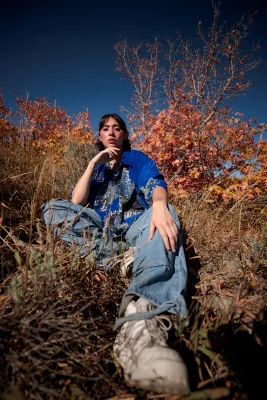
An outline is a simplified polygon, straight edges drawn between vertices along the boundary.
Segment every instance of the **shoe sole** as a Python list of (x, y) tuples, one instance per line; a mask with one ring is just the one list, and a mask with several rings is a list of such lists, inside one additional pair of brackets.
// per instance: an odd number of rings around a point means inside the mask
[(190, 389), (188, 387), (187, 383), (183, 383), (179, 381), (176, 382), (158, 378), (153, 380), (149, 379), (145, 379), (139, 380), (134, 381), (125, 376), (124, 377), (126, 382), (128, 386), (146, 390), (149, 391), (153, 391), (159, 393), (166, 394), (185, 395), (190, 393)]

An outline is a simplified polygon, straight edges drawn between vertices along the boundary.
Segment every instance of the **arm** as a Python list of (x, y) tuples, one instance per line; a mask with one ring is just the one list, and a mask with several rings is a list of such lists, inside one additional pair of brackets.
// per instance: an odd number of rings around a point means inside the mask
[(72, 197), (71, 201), (76, 204), (86, 205), (88, 200), (90, 188), (90, 184), (92, 177), (94, 169), (99, 165), (101, 165), (107, 162), (107, 160), (112, 160), (116, 158), (120, 151), (121, 150), (113, 147), (111, 147), (102, 151), (95, 156), (89, 163), (84, 173), (79, 180), (74, 189), (72, 193)]
[(150, 241), (153, 237), (157, 228), (164, 242), (166, 249), (175, 252), (177, 247), (178, 233), (178, 228), (167, 206), (168, 202), (168, 195), (166, 189), (158, 185), (153, 191), (152, 196), (152, 213), (150, 225), (149, 239)]

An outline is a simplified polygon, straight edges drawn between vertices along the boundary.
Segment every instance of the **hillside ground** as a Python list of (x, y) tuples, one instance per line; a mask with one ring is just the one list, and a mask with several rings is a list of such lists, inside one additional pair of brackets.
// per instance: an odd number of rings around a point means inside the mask
[[(42, 220), (40, 205), (50, 198), (69, 198), (69, 193), (92, 154), (91, 146), (70, 143), (67, 152), (63, 154), (61, 165), (56, 165), (47, 153), (28, 144), (17, 142), (1, 142), (0, 158), (1, 164), (1, 222), (0, 255), (1, 259), (0, 326), (0, 396), (1, 400), (82, 399), (176, 399), (180, 397), (149, 393), (129, 388), (124, 382), (121, 369), (114, 359), (112, 347), (116, 334), (113, 328), (122, 295), (129, 281), (121, 274), (119, 262), (114, 262), (110, 274), (96, 267), (92, 257), (81, 258), (76, 249), (66, 247), (63, 243), (55, 239)], [(213, 399), (250, 400), (263, 398), (265, 391), (265, 362), (267, 358), (266, 325), (267, 207), (266, 198), (249, 199), (243, 198), (230, 204), (209, 203), (208, 191), (190, 199), (170, 199), (180, 216), (188, 268), (188, 280), (187, 301), (189, 312), (189, 326), (185, 325), (173, 316), (173, 328), (169, 338), (169, 345), (181, 353), (188, 366), (192, 391), (187, 400)]]

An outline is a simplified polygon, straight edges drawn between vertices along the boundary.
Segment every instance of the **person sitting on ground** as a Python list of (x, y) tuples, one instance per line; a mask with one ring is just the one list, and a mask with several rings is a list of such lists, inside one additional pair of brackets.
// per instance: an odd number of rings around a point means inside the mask
[[(190, 392), (187, 368), (180, 354), (167, 345), (168, 336), (167, 331), (172, 325), (167, 313), (178, 315), (182, 319), (186, 319), (188, 313), (184, 297), (187, 278), (187, 271), (178, 216), (174, 208), (168, 204), (167, 186), (154, 161), (139, 150), (132, 150), (126, 125), (122, 118), (116, 114), (106, 114), (101, 119), (99, 126), (99, 135), (97, 144), (99, 152), (89, 163), (85, 171), (72, 191), (71, 201), (56, 199), (50, 200), (42, 206), (45, 222), (54, 228), (55, 234), (70, 245), (79, 246), (81, 255), (94, 254), (95, 262), (105, 268), (110, 268), (110, 261), (118, 255), (122, 245), (126, 248), (134, 248), (134, 258), (131, 281), (122, 299), (118, 317), (115, 323), (118, 333), (113, 347), (115, 356), (123, 369), (126, 382), (132, 386), (161, 393), (167, 393), (183, 395)], [(164, 325), (167, 319), (169, 326)]]

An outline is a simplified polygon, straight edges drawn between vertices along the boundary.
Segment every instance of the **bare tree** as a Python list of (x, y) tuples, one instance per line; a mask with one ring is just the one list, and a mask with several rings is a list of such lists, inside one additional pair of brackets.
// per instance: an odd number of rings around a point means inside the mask
[(140, 43), (136, 45), (130, 45), (125, 38), (115, 43), (116, 56), (115, 60), (118, 71), (134, 86), (132, 101), (132, 110), (124, 110), (128, 115), (130, 123), (144, 126), (147, 131), (152, 120), (151, 116), (161, 109), (170, 105), (178, 108), (181, 94), (186, 97), (186, 101), (192, 104), (201, 112), (202, 118), (200, 128), (204, 126), (217, 114), (226, 115), (228, 102), (244, 92), (252, 83), (248, 76), (248, 72), (259, 66), (260, 60), (256, 58), (255, 54), (260, 45), (253, 45), (250, 53), (246, 55), (244, 43), (250, 31), (256, 12), (245, 15), (239, 21), (227, 29), (225, 23), (219, 25), (221, 2), (216, 3), (212, 1), (213, 13), (213, 21), (206, 34), (202, 28), (202, 23), (199, 21), (195, 39), (191, 40), (184, 39), (181, 33), (177, 31), (177, 37), (173, 40), (166, 40), (162, 45), (156, 37), (154, 43)]
[(158, 90), (159, 84), (160, 58), (161, 50), (161, 45), (156, 37), (154, 43), (139, 43), (135, 45), (130, 45), (126, 39), (122, 39), (115, 44), (116, 56), (115, 61), (117, 66), (116, 70), (122, 73), (125, 78), (134, 86), (132, 101), (133, 110), (127, 110), (123, 108), (129, 118), (130, 122), (136, 120), (144, 126), (146, 125), (147, 120), (147, 116), (150, 112), (151, 106), (157, 104), (159, 94)]

